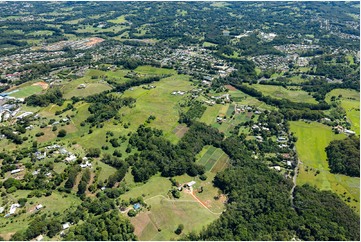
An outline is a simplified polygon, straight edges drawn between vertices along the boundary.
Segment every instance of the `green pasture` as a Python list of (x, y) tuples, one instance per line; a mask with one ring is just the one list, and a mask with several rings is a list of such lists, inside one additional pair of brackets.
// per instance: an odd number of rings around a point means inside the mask
[(133, 90), (129, 90), (125, 91), (123, 97), (132, 97), (137, 99), (135, 108), (125, 108), (120, 111), (124, 114), (123, 118), (124, 122), (130, 122), (133, 127), (137, 127), (145, 122), (150, 115), (153, 115), (157, 118), (149, 124), (149, 126), (163, 130), (166, 137), (173, 141), (177, 141), (178, 137), (172, 132), (178, 125), (179, 113), (179, 101), (186, 97), (178, 95), (172, 95), (171, 93), (178, 90), (187, 91), (191, 90), (193, 88), (189, 80), (189, 76), (183, 75), (174, 75), (151, 84), (157, 87), (147, 90), (141, 87), (134, 87)]
[[(332, 132), (331, 127), (316, 122), (306, 123), (302, 121), (292, 121), (290, 124), (291, 133), (292, 131), (298, 139), (296, 143), (296, 150), (301, 163), (297, 180), (297, 184), (300, 185), (308, 183), (317, 187), (322, 190), (330, 190), (341, 196), (345, 193), (347, 198), (349, 196), (357, 200), (357, 202), (353, 200), (347, 204), (354, 208), (355, 211), (359, 211), (360, 182), (360, 178), (349, 177), (342, 175), (330, 173), (330, 171), (327, 160), (325, 149), (332, 140), (343, 139), (347, 136), (340, 134), (336, 134)], [(319, 175), (315, 173), (319, 171)]]
[(122, 15), (120, 16), (115, 19), (107, 20), (107, 21), (112, 23), (119, 24), (127, 22), (125, 19), (125, 15)]
[(204, 42), (203, 45), (203, 47), (209, 47), (216, 46), (219, 44), (215, 44), (210, 42)]
[(173, 69), (159, 68), (146, 65), (144, 66), (138, 66), (134, 71), (142, 75), (159, 75), (168, 74), (173, 75), (178, 73), (174, 70)]
[(17, 98), (25, 98), (34, 94), (36, 94), (41, 93), (43, 89), (42, 88), (41, 86), (33, 85), (29, 86), (22, 87), (19, 89), (17, 89), (18, 91), (15, 90), (15, 93), (13, 90), (12, 93), (8, 96), (11, 96)]
[(346, 112), (347, 118), (348, 120), (351, 124), (351, 129), (359, 135), (360, 135), (360, 93), (355, 90), (347, 89), (335, 89), (333, 90), (327, 94), (325, 99), (329, 104), (331, 101), (331, 97), (334, 96), (337, 98), (340, 95), (342, 95), (341, 100), (341, 106)]
[(181, 237), (173, 232), (177, 229), (179, 224), (183, 224), (184, 228), (183, 233), (188, 233), (192, 231), (199, 231), (206, 226), (219, 217), (219, 215), (214, 215), (204, 208), (199, 203), (192, 199), (190, 195), (186, 194), (185, 197), (178, 200), (169, 200), (166, 198), (159, 196), (147, 200), (147, 204), (151, 205), (151, 210), (148, 212), (142, 212), (130, 220), (135, 227), (135, 232), (138, 236), (138, 240), (175, 240)]
[(100, 28), (94, 27), (90, 25), (82, 25), (75, 31), (78, 33), (96, 33), (113, 32), (117, 32), (122, 30), (128, 27), (125, 26), (121, 26), (121, 25), (109, 27), (107, 28)]
[[(169, 191), (171, 188), (171, 183), (168, 178), (162, 177), (158, 174), (154, 176), (145, 184), (141, 183), (127, 182), (131, 177), (127, 175), (125, 179), (131, 190), (120, 196), (121, 199), (137, 198), (141, 196), (147, 204), (151, 206), (150, 210), (144, 209), (135, 217), (130, 219), (135, 228), (135, 233), (140, 240), (168, 240), (177, 239), (181, 236), (176, 235), (174, 231), (181, 222), (185, 226), (184, 233), (194, 231), (200, 231), (202, 227), (210, 223), (219, 217), (220, 213), (224, 210), (224, 199), (217, 200), (213, 198), (219, 194), (218, 189), (213, 186), (212, 182), (214, 174), (207, 171), (208, 180), (202, 181), (198, 178), (185, 175), (174, 177), (174, 179), (182, 184), (193, 180), (196, 181), (195, 190), (195, 194), (200, 200), (206, 204), (209, 210), (204, 207), (189, 194), (182, 190), (180, 199), (174, 199), (169, 196)], [(198, 194), (197, 189), (203, 186), (203, 192)]]
[(274, 98), (282, 99), (283, 98), (287, 99), (294, 102), (303, 102), (308, 103), (317, 104), (317, 101), (310, 95), (306, 92), (302, 90), (291, 90), (287, 89), (282, 86), (268, 85), (255, 84), (251, 86), (251, 87), (256, 89), (261, 92), (262, 92), (262, 94), (267, 96), (268, 95)]

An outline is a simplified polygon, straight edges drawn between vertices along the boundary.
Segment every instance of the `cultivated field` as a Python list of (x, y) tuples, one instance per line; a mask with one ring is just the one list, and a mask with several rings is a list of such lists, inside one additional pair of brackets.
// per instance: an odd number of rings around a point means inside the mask
[(220, 149), (213, 146), (205, 146), (202, 150), (197, 156), (197, 163), (202, 165), (206, 167), (206, 171), (210, 171), (216, 174), (218, 172), (224, 169), (228, 166), (229, 157)]
[(332, 132), (331, 128), (322, 124), (313, 122), (309, 124), (301, 121), (290, 122), (291, 133), (292, 131), (298, 139), (296, 146), (298, 156), (301, 162), (299, 172), (297, 179), (297, 184), (300, 185), (308, 183), (317, 187), (322, 190), (330, 190), (340, 195), (343, 200), (350, 197), (351, 201), (346, 203), (352, 207), (358, 212), (359, 210), (360, 182), (360, 178), (349, 177), (342, 175), (330, 173), (330, 170), (327, 161), (327, 157), (325, 149), (332, 140), (340, 139), (344, 139), (346, 136), (342, 134), (337, 135)]

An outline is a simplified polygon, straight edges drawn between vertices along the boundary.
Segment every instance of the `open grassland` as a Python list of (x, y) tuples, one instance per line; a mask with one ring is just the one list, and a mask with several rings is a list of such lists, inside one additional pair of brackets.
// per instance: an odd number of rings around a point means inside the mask
[(301, 162), (299, 172), (297, 179), (297, 184), (300, 185), (308, 183), (317, 187), (322, 190), (330, 190), (338, 194), (344, 199), (350, 197), (351, 199), (347, 204), (352, 207), (357, 212), (359, 211), (360, 179), (353, 177), (348, 177), (344, 175), (330, 173), (330, 171), (327, 160), (325, 149), (332, 140), (340, 139), (344, 139), (346, 136), (342, 134), (337, 135), (332, 132), (331, 128), (322, 124), (313, 122), (309, 124), (302, 121), (297, 121), (293, 122), (290, 122), (290, 126), (291, 130), (298, 139), (296, 143), (297, 154)]
[(125, 15), (122, 15), (116, 18), (117, 19), (108, 20), (108, 22), (115, 23), (115, 24), (119, 24), (127, 22), (125, 19)]
[(119, 26), (114, 26), (107, 28), (102, 28), (94, 27), (90, 25), (80, 25), (80, 27), (75, 31), (78, 33), (96, 33), (113, 32), (117, 32), (127, 28), (126, 26), (118, 25)]
[[(151, 206), (150, 210), (144, 209), (135, 217), (130, 219), (135, 228), (135, 233), (140, 240), (170, 240), (180, 238), (174, 232), (179, 224), (184, 224), (185, 228), (183, 233), (194, 231), (199, 231), (205, 226), (218, 218), (220, 214), (224, 209), (225, 196), (215, 200), (215, 196), (219, 196), (219, 192), (217, 188), (213, 187), (212, 181), (214, 176), (212, 172), (207, 172), (208, 179), (202, 182), (199, 178), (191, 177), (184, 175), (175, 177), (175, 180), (181, 183), (188, 182), (192, 180), (196, 180), (195, 190), (194, 194), (206, 207), (198, 201), (188, 192), (182, 191), (180, 199), (174, 199), (169, 196), (169, 191), (171, 188), (171, 182), (166, 178), (162, 177), (158, 174), (152, 177), (146, 184), (140, 183), (134, 183), (129, 173), (126, 176), (125, 180), (131, 189), (119, 198), (123, 199), (136, 198), (142, 196), (145, 202)], [(202, 193), (197, 192), (201, 186), (204, 188)]]
[[(74, 96), (79, 97), (83, 97), (91, 95), (102, 92), (106, 90), (110, 90), (111, 88), (109, 84), (99, 78), (92, 79), (92, 76), (98, 76), (93, 73), (102, 73), (96, 70), (89, 70), (84, 77), (71, 81), (62, 86), (62, 91), (64, 95), (64, 97), (68, 99)], [(78, 88), (80, 84), (85, 84), (85, 88)]]
[[(253, 106), (259, 109), (261, 109), (274, 110), (278, 108), (269, 105), (247, 94), (246, 94), (239, 90), (231, 90), (228, 92), (231, 96), (231, 99), (236, 103), (240, 105), (244, 105)], [(254, 86), (253, 84), (252, 87)]]
[(215, 44), (210, 42), (204, 42), (203, 45), (203, 47), (214, 47), (218, 45), (219, 44)]
[(158, 75), (169, 74), (173, 75), (177, 73), (176, 71), (172, 69), (160, 68), (149, 66), (139, 66), (133, 71), (142, 75)]
[(207, 108), (200, 119), (198, 120), (201, 122), (203, 122), (209, 125), (210, 125), (217, 121), (216, 120), (217, 115), (218, 115), (222, 105), (220, 104), (216, 104), (212, 106), (207, 106)]
[(341, 104), (342, 108), (346, 111), (347, 118), (348, 120), (351, 124), (351, 128), (356, 134), (360, 135), (360, 93), (355, 90), (345, 89), (335, 89), (333, 90), (327, 94), (325, 100), (329, 103), (332, 96), (339, 97), (337, 96), (342, 95), (341, 100)]
[(98, 180), (100, 181), (104, 181), (109, 178), (109, 176), (114, 174), (116, 171), (116, 169), (115, 168), (108, 165), (100, 161), (95, 162), (97, 165), (94, 167), (101, 167), (101, 170), (99, 174)]
[(262, 94), (267, 96), (268, 95), (272, 97), (280, 99), (284, 98), (294, 102), (299, 102), (312, 103), (316, 104), (317, 102), (313, 97), (306, 92), (302, 90), (293, 90), (287, 89), (281, 86), (267, 85), (255, 84), (251, 86), (249, 86), (256, 89), (261, 92), (262, 92)]
[(180, 236), (176, 235), (174, 232), (177, 228), (179, 224), (183, 224), (184, 228), (183, 233), (188, 233), (192, 231), (200, 231), (204, 227), (219, 217), (219, 215), (214, 215), (204, 208), (189, 195), (183, 195), (185, 196), (178, 200), (170, 200), (161, 196), (155, 197), (146, 201), (151, 207), (151, 211), (142, 212), (134, 218), (130, 219), (135, 228), (135, 233), (138, 237), (139, 240), (168, 240), (179, 239)]
[[(46, 197), (44, 196), (39, 198), (35, 197), (29, 198), (24, 208), (18, 208), (16, 212), (17, 216), (8, 218), (0, 217), (0, 236), (4, 236), (4, 239), (9, 239), (12, 234), (17, 231), (22, 231), (27, 228), (28, 224), (31, 220), (31, 215), (36, 212), (35, 205), (41, 204), (45, 207), (38, 212), (43, 213), (49, 213), (57, 212), (62, 213), (68, 208), (72, 206), (76, 206), (80, 204), (81, 200), (74, 195), (70, 194), (63, 195), (56, 191), (54, 191), (50, 196)], [(14, 193), (10, 195), (10, 203), (15, 203), (20, 198), (26, 198), (31, 191), (19, 190)], [(6, 228), (1, 226), (8, 222)], [(20, 212), (24, 209), (24, 213)]]
[(173, 141), (179, 140), (177, 136), (172, 131), (178, 126), (179, 112), (179, 107), (178, 103), (183, 99), (183, 96), (170, 94), (177, 90), (188, 91), (192, 89), (191, 83), (189, 81), (189, 76), (183, 75), (174, 75), (151, 84), (157, 87), (147, 90), (141, 87), (134, 87), (133, 90), (127, 90), (122, 97), (132, 97), (137, 99), (135, 108), (125, 108), (121, 111), (124, 115), (123, 120), (126, 122), (130, 122), (133, 127), (137, 127), (141, 124), (143, 124), (150, 115), (154, 115), (157, 118), (151, 122), (149, 126), (163, 130), (166, 137)]
[(34, 85), (23, 87), (19, 89), (17, 89), (13, 91), (8, 95), (17, 98), (25, 98), (34, 94), (36, 94), (41, 93), (43, 89), (39, 86)]

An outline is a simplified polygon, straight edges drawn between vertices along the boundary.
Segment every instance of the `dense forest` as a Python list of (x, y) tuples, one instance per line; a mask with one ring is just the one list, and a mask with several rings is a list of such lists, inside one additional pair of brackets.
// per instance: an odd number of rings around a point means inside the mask
[(346, 174), (344, 175), (359, 177), (360, 175), (360, 141), (357, 136), (353, 135), (343, 140), (338, 140), (332, 141), (326, 149), (327, 156), (329, 165), (331, 172), (335, 173)]

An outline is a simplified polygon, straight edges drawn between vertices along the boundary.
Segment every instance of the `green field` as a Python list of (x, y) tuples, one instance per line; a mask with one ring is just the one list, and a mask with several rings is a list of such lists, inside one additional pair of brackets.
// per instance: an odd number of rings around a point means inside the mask
[(202, 150), (197, 156), (197, 163), (202, 165), (205, 166), (206, 171), (210, 171), (216, 174), (218, 172), (224, 169), (228, 166), (228, 161), (229, 159), (227, 155), (220, 149), (213, 146), (205, 146)]
[(306, 92), (302, 90), (290, 90), (285, 88), (281, 86), (255, 84), (250, 87), (257, 89), (257, 90), (262, 92), (262, 94), (267, 96), (268, 95), (272, 97), (280, 99), (284, 98), (294, 102), (300, 102), (311, 103), (316, 104), (317, 102), (313, 97)]
[(43, 89), (42, 88), (41, 86), (33, 85), (29, 86), (23, 87), (19, 89), (17, 89), (18, 91), (15, 90), (15, 93), (13, 90), (12, 93), (8, 95), (17, 98), (25, 98), (34, 94), (36, 94), (41, 93)]
[(341, 100), (341, 104), (342, 108), (346, 111), (347, 118), (348, 120), (351, 124), (351, 130), (352, 130), (357, 133), (356, 134), (360, 135), (360, 93), (355, 90), (345, 89), (335, 89), (326, 95), (326, 96), (325, 100), (329, 103), (332, 96), (339, 97), (337, 96), (342, 95)]
[[(69, 99), (73, 96), (79, 97), (83, 97), (91, 95), (102, 92), (106, 90), (110, 90), (111, 88), (109, 84), (104, 81), (103, 82), (100, 78), (104, 73), (104, 72), (97, 70), (90, 69), (85, 73), (84, 77), (74, 80), (71, 81), (63, 85), (61, 89), (63, 93), (65, 98)], [(80, 89), (77, 87), (81, 84), (85, 84), (85, 88)], [(92, 79), (92, 75), (93, 76), (99, 77), (95, 79)]]
[(203, 45), (203, 47), (213, 47), (214, 45), (214, 47), (218, 45), (210, 42), (204, 42)]
[(184, 233), (188, 233), (192, 231), (200, 231), (205, 226), (206, 226), (219, 217), (219, 215), (214, 215), (202, 207), (198, 202), (194, 201), (190, 195), (185, 195), (184, 198), (177, 200), (170, 200), (161, 196), (155, 197), (146, 201), (151, 207), (150, 212), (143, 212), (130, 220), (135, 227), (135, 233), (138, 237), (139, 240), (173, 240), (178, 239), (181, 237), (177, 235), (174, 232), (179, 224), (184, 224)]
[[(300, 185), (308, 183), (317, 187), (322, 190), (330, 190), (342, 196), (345, 193), (346, 198), (350, 197), (357, 200), (357, 202), (353, 200), (347, 204), (354, 208), (355, 211), (359, 212), (360, 178), (348, 177), (344, 175), (330, 173), (330, 170), (327, 161), (327, 157), (325, 149), (332, 140), (340, 139), (344, 139), (346, 136), (342, 134), (334, 134), (329, 126), (314, 122), (309, 124), (302, 121), (294, 121), (290, 123), (291, 132), (293, 132), (298, 139), (296, 143), (297, 154), (301, 162), (299, 172), (297, 179), (297, 184)], [(319, 174), (315, 174), (318, 170)]]
[(115, 23), (116, 24), (120, 24), (128, 21), (125, 20), (125, 15), (122, 15), (116, 18), (117, 19), (108, 20), (108, 22)]
[(125, 200), (142, 196), (145, 202), (152, 207), (149, 211), (145, 209), (135, 217), (130, 219), (135, 228), (135, 233), (140, 240), (166, 240), (179, 239), (180, 236), (176, 235), (174, 231), (181, 222), (185, 226), (184, 233), (192, 231), (200, 231), (202, 227), (210, 223), (219, 217), (220, 213), (224, 210), (224, 204), (225, 198), (217, 200), (213, 199), (218, 193), (218, 189), (214, 187), (211, 182), (214, 176), (212, 172), (207, 172), (208, 180), (202, 181), (198, 178), (185, 175), (174, 177), (174, 179), (182, 184), (193, 180), (196, 181), (195, 190), (201, 186), (204, 188), (202, 193), (195, 193), (198, 198), (207, 205), (207, 209), (198, 202), (189, 194), (183, 191), (179, 199), (170, 198), (168, 193), (172, 186), (168, 178), (162, 177), (158, 174), (154, 176), (146, 183), (133, 183), (132, 176), (128, 173), (125, 178), (125, 181), (131, 190), (120, 196), (120, 198)]

